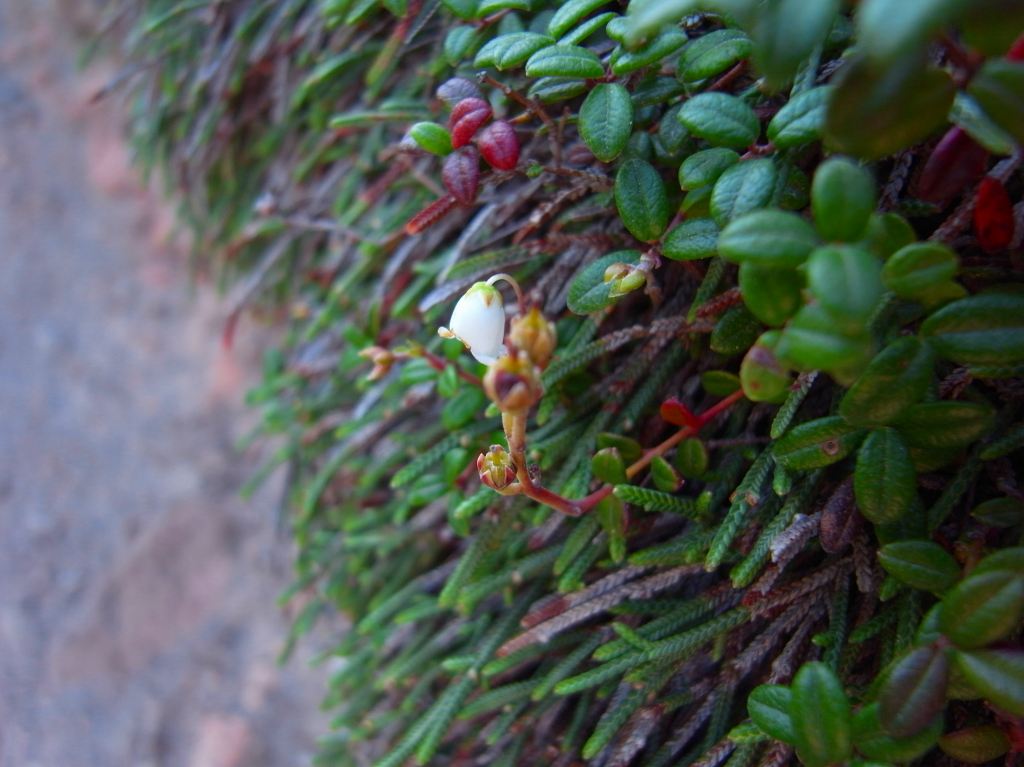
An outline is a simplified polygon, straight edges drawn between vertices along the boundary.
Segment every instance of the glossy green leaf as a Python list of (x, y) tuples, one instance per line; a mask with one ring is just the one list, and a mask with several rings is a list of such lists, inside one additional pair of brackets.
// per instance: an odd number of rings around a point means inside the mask
[(851, 724), (852, 715), (849, 702), (839, 680), (831, 668), (820, 662), (811, 662), (803, 665), (796, 675), (791, 686), (790, 711), (797, 753), (807, 767), (823, 767), (845, 761), (852, 753)]
[(811, 191), (811, 198), (816, 228), (825, 240), (853, 242), (859, 239), (865, 231), (870, 215), (874, 212), (877, 200), (875, 180), (869, 171), (844, 158), (833, 157), (821, 164), (815, 173)]
[(451, 153), (452, 149), (451, 135), (445, 127), (437, 123), (431, 122), (417, 122), (409, 130), (409, 136), (416, 142), (418, 146), (426, 151), (439, 156), (445, 156)]
[(1012, 135), (1019, 145), (1024, 144), (1024, 62), (995, 59), (985, 63), (971, 81), (968, 92), (998, 127)]
[(941, 629), (960, 648), (974, 648), (983, 647), (1003, 638), (1016, 628), (1021, 619), (1024, 608), (1024, 575), (1006, 569), (970, 575), (944, 597), (940, 621)]
[(717, 253), (717, 244), (720, 230), (713, 220), (705, 218), (687, 219), (669, 231), (662, 242), (662, 254), (668, 258), (675, 260), (694, 260), (714, 257)]
[(881, 263), (873, 254), (856, 246), (842, 245), (828, 245), (816, 249), (808, 258), (806, 268), (809, 292), (830, 315), (838, 319), (844, 327), (852, 331), (858, 331), (866, 327), (882, 296)]
[(970, 764), (983, 764), (999, 758), (1006, 754), (1010, 748), (1010, 741), (999, 726), (992, 724), (985, 724), (965, 728), (945, 734), (939, 738), (939, 747), (947, 755), (958, 761)]
[(852, 452), (860, 442), (864, 434), (862, 430), (853, 427), (837, 416), (828, 416), (797, 425), (781, 438), (774, 443), (773, 451), (776, 461), (789, 470), (805, 470), (823, 467), (840, 461)]
[(1024, 523), (1024, 502), (1008, 497), (991, 499), (980, 504), (973, 509), (971, 513), (973, 517), (983, 524), (994, 527), (1012, 527)]
[(526, 74), (530, 77), (541, 77), (546, 76), (590, 79), (603, 77), (604, 69), (599, 59), (591, 50), (579, 46), (555, 44), (542, 48), (531, 55), (526, 64)]
[[(470, 20), (475, 18), (478, 4), (477, 0), (441, 0), (442, 4), (452, 13), (458, 18), (465, 20)], [(353, 23), (350, 19), (346, 23)]]
[(745, 306), (741, 305), (732, 307), (723, 313), (716, 324), (709, 340), (710, 348), (717, 353), (727, 356), (738, 354), (748, 349), (761, 333), (761, 326)]
[(877, 159), (902, 150), (926, 138), (944, 125), (955, 95), (955, 86), (949, 74), (939, 69), (920, 69), (914, 66), (872, 68), (866, 58), (848, 62), (838, 74), (834, 93), (828, 109), (825, 132), (826, 143), (836, 150), (867, 160)]
[(619, 214), (628, 231), (635, 237), (644, 242), (653, 242), (659, 239), (666, 229), (671, 214), (666, 191), (661, 177), (655, 168), (643, 160), (631, 159), (623, 163), (615, 177), (614, 196)]
[(441, 423), (448, 431), (453, 431), (471, 422), (480, 416), (487, 404), (486, 397), (480, 389), (475, 387), (464, 387), (447, 402), (441, 412)]
[(936, 30), (952, 22), (969, 4), (969, 0), (916, 0), (910, 3), (899, 0), (863, 0), (857, 9), (856, 20), (859, 40), (871, 56), (887, 63), (922, 46)]
[(504, 70), (519, 67), (524, 63), (536, 52), (552, 44), (553, 40), (548, 36), (532, 32), (523, 31), (501, 35), (486, 43), (477, 54), (473, 63), (474, 67), (481, 67), (492, 66), (499, 70)]
[(957, 665), (969, 682), (974, 687), (996, 706), (1017, 717), (1024, 716), (1024, 652), (1012, 650), (975, 650), (968, 652), (958, 652), (954, 655)]
[(698, 151), (688, 156), (680, 166), (678, 176), (680, 187), (684, 190), (691, 190), (712, 184), (719, 178), (724, 171), (736, 164), (739, 160), (739, 154), (730, 149), (719, 147)]
[(828, 106), (834, 90), (831, 86), (819, 86), (798, 94), (779, 110), (768, 125), (767, 136), (779, 149), (787, 149), (805, 145), (820, 139), (824, 128)]
[(877, 524), (890, 524), (903, 516), (914, 501), (917, 477), (907, 448), (897, 432), (891, 429), (881, 429), (870, 432), (858, 452), (854, 476), (854, 490), (858, 507), (865, 518)]
[(558, 44), (578, 45), (585, 41), (598, 32), (604, 30), (611, 20), (618, 18), (618, 15), (613, 12), (604, 12), (572, 28), (557, 39)]
[(478, 0), (478, 5), (476, 14), (478, 18), (485, 18), (501, 11), (510, 10), (529, 11), (531, 7), (531, 0)]
[(588, 87), (586, 80), (574, 78), (552, 77), (545, 77), (535, 80), (529, 91), (530, 96), (544, 103), (552, 103), (572, 99), (586, 92)]
[(780, 327), (796, 313), (803, 303), (802, 293), (805, 282), (803, 275), (795, 269), (779, 269), (763, 266), (751, 261), (745, 261), (739, 267), (738, 284), (745, 304), (752, 314), (763, 323), (772, 327)]
[(682, 483), (682, 479), (670, 463), (664, 458), (660, 456), (656, 456), (652, 461), (650, 467), (651, 478), (656, 488), (662, 492), (673, 493), (678, 491)]
[(699, 478), (707, 471), (710, 461), (709, 451), (702, 440), (695, 438), (690, 438), (683, 441), (676, 450), (674, 464), (683, 476), (689, 478)]
[(883, 726), (878, 703), (872, 703), (862, 707), (853, 717), (853, 741), (858, 751), (870, 759), (883, 760), (887, 763), (903, 763), (912, 761), (928, 752), (935, 744), (942, 732), (943, 717), (937, 715), (926, 728), (912, 737), (904, 738), (896, 738), (888, 734)]
[(688, 42), (681, 55), (677, 72), (680, 79), (689, 84), (694, 84), (723, 72), (739, 61), (748, 57), (752, 50), (752, 44), (747, 35), (739, 30), (726, 28), (714, 31)]
[(608, 447), (597, 451), (591, 460), (592, 473), (595, 478), (605, 483), (614, 485), (627, 483), (626, 466), (621, 454), (616, 447)]
[(991, 407), (980, 403), (953, 401), (938, 401), (910, 405), (893, 423), (909, 446), (931, 448), (964, 448), (989, 433), (994, 421), (994, 413)]
[(774, 268), (793, 268), (801, 265), (820, 242), (813, 227), (804, 219), (794, 213), (772, 209), (765, 209), (751, 212), (736, 218), (724, 228), (718, 239), (718, 248), (721, 256), (736, 263), (753, 263), (759, 266)]
[(736, 148), (744, 148), (755, 142), (760, 132), (760, 123), (756, 114), (747, 103), (732, 95), (717, 92), (699, 94), (685, 102), (679, 113), (678, 118), (691, 134), (701, 138), (716, 146)]
[(926, 729), (944, 709), (950, 669), (947, 648), (931, 645), (913, 649), (892, 667), (879, 694), (879, 717), (887, 733), (898, 738), (912, 737)]
[(769, 87), (777, 89), (791, 81), (798, 69), (825, 40), (834, 23), (840, 8), (840, 0), (817, 0), (811, 4), (804, 0), (775, 0), (775, 2), (761, 4), (751, 12), (752, 22), (747, 27), (755, 44), (754, 49), (755, 64), (764, 75)]
[[(960, 576), (960, 568), (955, 559), (941, 546), (931, 541), (923, 540), (897, 541), (883, 546), (879, 553), (879, 559), (884, 569), (903, 583), (917, 589), (940, 593), (956, 584)], [(893, 734), (898, 734), (896, 730), (892, 730)]]
[(480, 40), (480, 35), (475, 27), (468, 25), (458, 25), (450, 28), (446, 35), (443, 47), (445, 59), (451, 66), (455, 67), (465, 59), (478, 44)]
[(744, 394), (750, 401), (778, 403), (783, 401), (789, 393), (792, 382), (792, 375), (779, 362), (774, 351), (780, 335), (777, 331), (767, 331), (749, 349), (744, 357), (740, 370), (740, 378)]
[(616, 299), (611, 296), (611, 283), (605, 281), (604, 277), (607, 267), (615, 263), (637, 263), (641, 254), (634, 250), (624, 250), (607, 254), (582, 268), (572, 280), (567, 297), (567, 303), (570, 310), (577, 314), (587, 314), (598, 311), (614, 303)]
[(603, 162), (609, 162), (615, 159), (624, 149), (632, 132), (633, 126), (634, 109), (629, 93), (623, 85), (616, 83), (604, 83), (596, 86), (588, 95), (581, 107), (579, 115), (579, 126), (580, 136), (597, 158)]
[(752, 721), (765, 733), (778, 740), (791, 744), (796, 743), (796, 736), (790, 713), (793, 692), (787, 687), (782, 685), (766, 684), (753, 689), (747, 699), (747, 709)]
[(805, 305), (794, 316), (784, 331), (782, 340), (777, 350), (781, 360), (800, 370), (818, 370), (835, 371), (858, 370), (870, 360), (873, 348), (870, 336), (857, 334), (851, 335), (841, 332), (834, 317), (817, 305)]
[(937, 296), (942, 295), (943, 289), (955, 276), (959, 268), (959, 260), (956, 253), (942, 243), (911, 243), (896, 252), (887, 260), (883, 269), (883, 281), (887, 289), (904, 299), (919, 302), (927, 306), (932, 304)]
[(876, 355), (845, 395), (839, 405), (839, 413), (851, 423), (860, 426), (877, 426), (891, 423), (910, 406), (920, 401), (925, 394), (933, 377), (934, 357), (929, 346), (914, 337), (905, 337), (897, 340)]
[(962, 364), (993, 365), (1006, 365), (1024, 361), (1024, 294), (986, 293), (967, 297), (944, 306), (926, 319), (922, 326), (922, 333), (940, 356)]
[(572, 28), (596, 10), (608, 4), (608, 0), (566, 0), (556, 11), (548, 22), (547, 33), (554, 38), (559, 38), (566, 34)]
[(607, 432), (603, 432), (597, 436), (596, 443), (599, 449), (613, 447), (618, 450), (624, 461), (628, 464), (637, 461), (642, 455), (644, 451), (640, 443), (633, 439), (622, 435)]
[(657, 64), (666, 57), (674, 53), (684, 46), (687, 41), (687, 36), (682, 30), (675, 27), (668, 27), (644, 46), (635, 50), (628, 50), (620, 46), (611, 54), (610, 65), (613, 74), (620, 77), (630, 74), (643, 68)]
[(719, 226), (724, 226), (735, 217), (769, 205), (773, 199), (779, 174), (772, 160), (761, 158), (739, 163), (725, 170), (714, 184), (710, 200), (710, 213)]

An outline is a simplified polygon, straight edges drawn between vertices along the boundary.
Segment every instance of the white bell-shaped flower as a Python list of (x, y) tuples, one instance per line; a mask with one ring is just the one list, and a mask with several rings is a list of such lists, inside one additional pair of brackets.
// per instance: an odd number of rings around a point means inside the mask
[(457, 303), (453, 311), (448, 328), (441, 327), (438, 332), (443, 338), (455, 338), (462, 342), (479, 362), (490, 365), (508, 352), (503, 344), (505, 333), (505, 312), (502, 298), (499, 291), (492, 285), (485, 282), (477, 282), (469, 288)]

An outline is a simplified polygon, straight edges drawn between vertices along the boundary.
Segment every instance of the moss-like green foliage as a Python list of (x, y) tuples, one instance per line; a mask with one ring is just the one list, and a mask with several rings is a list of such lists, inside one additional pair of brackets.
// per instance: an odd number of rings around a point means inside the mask
[[(1021, 43), (1012, 40), (1020, 2), (863, 0), (859, 3), (734, 0), (231, 0), (137, 0), (126, 44), (133, 65), (134, 131), (141, 161), (163, 172), (195, 233), (200, 260), (234, 290), (236, 313), (251, 305), (286, 307), (287, 333), (250, 398), (278, 449), (266, 470), (287, 465), (289, 524), (297, 544), (294, 642), (322, 616), (340, 611), (353, 622), (324, 657), (333, 725), (318, 758), (323, 765), (482, 764), (719, 765), (872, 763), (1001, 756), (1019, 736), (1003, 729), (1024, 713), (1022, 498), (1018, 478), (1024, 362), (1024, 281), (1012, 205), (1020, 196)], [(507, 342), (523, 354), (491, 376), (457, 342), (436, 334), (467, 287), (500, 272), (517, 278), (534, 313)], [(499, 418), (484, 389), (516, 418)]]

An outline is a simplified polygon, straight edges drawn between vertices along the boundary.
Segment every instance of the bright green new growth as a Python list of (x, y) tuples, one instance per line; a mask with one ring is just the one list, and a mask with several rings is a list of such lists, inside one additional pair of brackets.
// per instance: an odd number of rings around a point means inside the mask
[[(317, 764), (397, 766), (406, 764), (823, 765), (1001, 759), (1010, 747), (1012, 718), (1024, 716), (1024, 569), (1021, 485), (1024, 282), (1015, 267), (1021, 233), (977, 193), (978, 181), (1020, 200), (1020, 62), (1008, 59), (1020, 3), (863, 0), (852, 13), (838, 2), (681, 1), (517, 0), (131, 0), (121, 21), (133, 74), (134, 131), (141, 161), (171, 178), (204, 266), (236, 291), (236, 313), (256, 304), (288, 308), (286, 331), (249, 400), (264, 415), (259, 434), (279, 441), (267, 468), (288, 466), (288, 524), (297, 545), (292, 645), (323, 616), (342, 612), (354, 628), (327, 637), (324, 672), (332, 724)], [(435, 333), (469, 287), (501, 272), (513, 275), (542, 321), (507, 334), (505, 346), (537, 355), (536, 369), (504, 379)], [(524, 411), (522, 474), (545, 493), (500, 496), (501, 461), (476, 463), (513, 430), (490, 403), (527, 379), (538, 387)], [(484, 117), (472, 130), (450, 116), (467, 97)], [(501, 285), (510, 328), (521, 311)], [(535, 351), (558, 337), (550, 362)]]

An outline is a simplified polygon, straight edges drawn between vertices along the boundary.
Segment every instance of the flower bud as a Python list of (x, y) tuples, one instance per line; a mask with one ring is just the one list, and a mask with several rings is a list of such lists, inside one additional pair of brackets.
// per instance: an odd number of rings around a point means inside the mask
[(646, 283), (647, 277), (644, 271), (630, 264), (619, 262), (608, 266), (603, 276), (603, 281), (610, 284), (609, 297), (616, 298), (643, 287)]
[(477, 282), (461, 297), (454, 308), (448, 328), (441, 327), (438, 332), (443, 338), (455, 338), (462, 342), (475, 358), (485, 364), (491, 364), (507, 353), (503, 344), (505, 327), (505, 315), (503, 301), (499, 291), (487, 282)]
[(505, 489), (515, 480), (517, 471), (515, 465), (506, 449), (500, 445), (492, 445), (486, 453), (481, 453), (477, 459), (477, 468), (481, 482), (486, 486), (499, 491)]
[(538, 309), (534, 307), (524, 315), (520, 315), (513, 319), (510, 326), (509, 338), (513, 346), (522, 351), (540, 368), (546, 367), (557, 345), (557, 335), (555, 325), (544, 317)]
[(484, 390), (501, 411), (506, 414), (525, 412), (539, 400), (544, 392), (535, 366), (525, 354), (510, 354), (499, 359), (488, 368), (483, 380)]
[(359, 356), (372, 362), (374, 366), (368, 375), (367, 380), (374, 381), (378, 380), (386, 375), (390, 370), (395, 360), (394, 354), (388, 350), (378, 346), (371, 346), (360, 350)]

